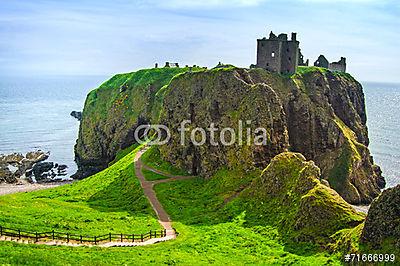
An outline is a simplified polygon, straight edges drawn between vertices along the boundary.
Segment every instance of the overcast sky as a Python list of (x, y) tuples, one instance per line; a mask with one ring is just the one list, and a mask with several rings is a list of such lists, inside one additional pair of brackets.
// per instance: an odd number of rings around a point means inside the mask
[(152, 67), (154, 63), (168, 61), (213, 67), (220, 61), (246, 67), (255, 62), (256, 39), (267, 35), (272, 30), (276, 33), (284, 32), (289, 34), (293, 31), (297, 32), (303, 54), (313, 62), (319, 54), (323, 54), (331, 61), (338, 61), (341, 55), (347, 57), (348, 71), (361, 81), (376, 81), (399, 82), (400, 39), (398, 35), (400, 27), (400, 1), (380, 0), (286, 0), (282, 1), (262, 0), (205, 0), (197, 1), (175, 0), (154, 1), (136, 0), (116, 0), (112, 1), (86, 0), (53, 1), (47, 0), (0, 0), (0, 75), (83, 75), (110, 74)]

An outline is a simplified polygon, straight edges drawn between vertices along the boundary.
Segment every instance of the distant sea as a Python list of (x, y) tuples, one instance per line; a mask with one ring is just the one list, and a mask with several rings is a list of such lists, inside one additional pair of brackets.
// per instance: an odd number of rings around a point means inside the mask
[[(51, 153), (49, 160), (62, 164), (68, 165), (68, 175), (73, 174), (76, 170), (73, 148), (78, 134), (79, 121), (69, 115), (72, 110), (82, 111), (86, 94), (108, 78), (104, 76), (61, 76), (59, 77), (46, 77), (30, 78), (14, 77), (0, 78), (0, 152), (5, 154), (16, 152), (25, 153), (29, 151), (40, 149)], [(400, 183), (400, 84), (376, 83), (363, 83), (366, 100), (368, 125), (370, 141), (370, 149), (376, 163), (380, 165), (386, 178), (388, 187), (394, 186)]]
[(102, 76), (53, 76), (51, 77), (0, 77), (0, 153), (7, 154), (15, 152), (24, 153), (38, 149), (51, 152), (48, 161), (51, 161), (68, 165), (68, 176), (76, 172), (77, 167), (74, 161), (74, 145), (78, 135), (79, 121), (70, 116), (71, 110), (82, 111), (86, 96), (89, 91), (99, 86), (108, 77)]

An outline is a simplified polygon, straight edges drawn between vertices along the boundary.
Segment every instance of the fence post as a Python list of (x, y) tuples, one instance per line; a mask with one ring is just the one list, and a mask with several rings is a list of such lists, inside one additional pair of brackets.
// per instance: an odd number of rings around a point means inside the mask
[(21, 232), (19, 228), (18, 231), (18, 238), (21, 239)]
[(150, 230), (149, 234), (150, 236), (150, 240), (152, 237), (152, 230)]
[(97, 245), (97, 237), (95, 235), (94, 238), (95, 245)]
[(164, 229), (164, 238), (166, 235), (166, 229)]
[(81, 234), (80, 236), (80, 242), (82, 245), (83, 242), (83, 238)]
[(141, 234), (141, 242), (143, 242), (143, 234)]
[(35, 239), (37, 243), (38, 241), (38, 234), (39, 233), (35, 232)]
[(136, 235), (132, 234), (132, 242), (135, 242), (135, 236)]
[(0, 226), (0, 236), (4, 235), (3, 234), (3, 228), (4, 227)]
[(112, 240), (112, 237), (110, 232), (109, 234), (109, 242), (113, 241)]
[(69, 233), (67, 233), (67, 242), (69, 242)]
[(121, 237), (121, 242), (123, 242), (123, 234), (121, 233), (120, 239)]
[(53, 229), (52, 234), (52, 240), (55, 240), (55, 233)]

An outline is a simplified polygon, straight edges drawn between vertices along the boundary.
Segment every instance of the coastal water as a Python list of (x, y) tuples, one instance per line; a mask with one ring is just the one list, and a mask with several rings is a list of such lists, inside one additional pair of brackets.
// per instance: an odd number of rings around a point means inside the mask
[[(25, 152), (39, 149), (52, 152), (49, 160), (70, 166), (67, 174), (73, 174), (77, 168), (74, 162), (73, 147), (77, 138), (79, 122), (68, 114), (73, 110), (82, 110), (86, 95), (91, 89), (96, 87), (108, 77), (102, 76), (70, 76), (66, 77), (14, 78), (0, 78), (0, 153)], [(400, 128), (400, 84), (370, 83), (363, 83), (366, 100), (371, 153), (374, 157), (376, 163), (381, 166), (389, 187), (400, 184)]]
[(387, 187), (392, 187), (400, 183), (400, 96), (400, 84), (378, 83), (363, 83), (365, 98), (366, 98), (367, 116), (367, 123), (369, 132), (370, 144), (369, 148), (374, 158), (375, 163), (381, 166), (382, 170), (387, 182)]
[(79, 122), (74, 118), (70, 116), (70, 112), (74, 110), (78, 111), (82, 110), (87, 93), (92, 89), (97, 87), (107, 77), (91, 76), (68, 76), (54, 77), (0, 77), (0, 154), (7, 154), (15, 152), (24, 153), (35, 150), (50, 151), (50, 161), (68, 165), (68, 176), (72, 174), (76, 171), (76, 165), (74, 162), (74, 154), (73, 150), (78, 132)]

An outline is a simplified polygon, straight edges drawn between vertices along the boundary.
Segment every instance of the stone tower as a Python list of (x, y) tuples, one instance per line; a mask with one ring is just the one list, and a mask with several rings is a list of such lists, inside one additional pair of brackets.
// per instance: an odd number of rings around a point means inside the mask
[(268, 40), (267, 38), (257, 39), (257, 60), (256, 67), (263, 68), (270, 71), (277, 72), (283, 74), (291, 74), (295, 73), (298, 65), (299, 55), (299, 43), (296, 39), (296, 33), (291, 33), (291, 40), (288, 40), (287, 34), (280, 34), (277, 36), (271, 31)]

